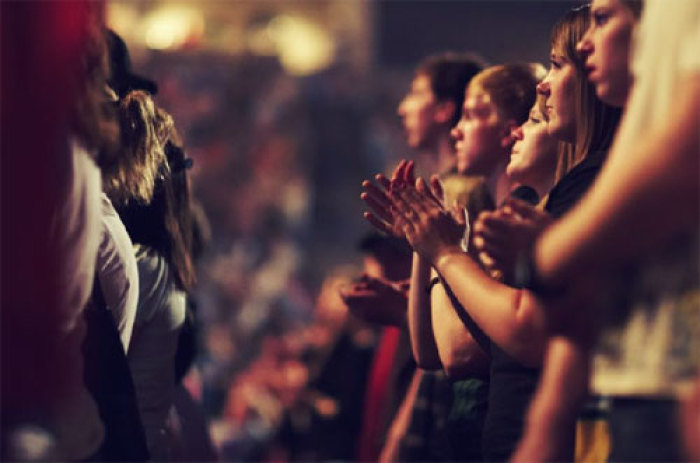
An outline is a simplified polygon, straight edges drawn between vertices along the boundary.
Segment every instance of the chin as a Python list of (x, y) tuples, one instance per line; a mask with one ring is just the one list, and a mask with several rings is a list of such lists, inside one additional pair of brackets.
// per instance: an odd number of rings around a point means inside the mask
[(516, 165), (511, 167), (510, 164), (506, 169), (506, 173), (507, 177), (512, 181), (510, 182), (519, 182), (521, 178), (521, 175), (523, 171), (520, 166)]
[(468, 175), (469, 166), (468, 164), (463, 162), (457, 161), (456, 166), (455, 166), (458, 173), (462, 175)]
[(622, 92), (615, 92), (610, 85), (601, 86), (596, 88), (596, 93), (599, 99), (605, 103), (611, 106), (616, 107), (620, 107), (624, 106), (625, 101), (624, 97), (618, 95)]

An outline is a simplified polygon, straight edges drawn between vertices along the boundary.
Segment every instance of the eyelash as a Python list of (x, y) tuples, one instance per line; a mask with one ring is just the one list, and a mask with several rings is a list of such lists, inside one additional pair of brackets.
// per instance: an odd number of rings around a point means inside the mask
[(593, 20), (596, 25), (600, 26), (604, 24), (608, 20), (609, 16), (609, 15), (600, 12), (597, 12), (593, 13)]
[(554, 60), (550, 60), (550, 68), (559, 69), (560, 69), (562, 65), (558, 62)]

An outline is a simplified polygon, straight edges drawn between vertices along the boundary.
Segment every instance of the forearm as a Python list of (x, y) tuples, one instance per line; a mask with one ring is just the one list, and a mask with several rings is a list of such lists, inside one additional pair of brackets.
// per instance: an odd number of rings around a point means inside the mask
[(535, 255), (538, 269), (544, 279), (553, 283), (563, 282), (586, 273), (594, 274), (619, 262), (647, 252), (651, 247), (662, 244), (683, 229), (697, 230), (699, 207), (698, 200), (699, 142), (697, 129), (700, 124), (700, 82), (691, 82), (684, 87), (684, 97), (679, 99), (678, 113), (671, 122), (640, 137), (624, 136), (627, 128), (624, 121), (606, 164), (591, 190), (572, 212), (545, 232), (537, 244)]
[(527, 414), (525, 433), (512, 460), (519, 461), (573, 461), (575, 425), (580, 408), (587, 394), (587, 387), (589, 372), (589, 353), (566, 337), (552, 337), (548, 344), (545, 364), (538, 387)]
[(431, 268), (429, 262), (414, 252), (408, 302), (408, 322), (411, 345), (414, 358), (419, 368), (432, 370), (441, 368), (440, 360), (434, 338), (431, 318), (430, 295), (425, 291), (430, 280)]
[(525, 364), (538, 365), (541, 361), (546, 331), (543, 313), (538, 303), (529, 292), (507, 286), (489, 277), (468, 255), (458, 252), (453, 252), (436, 259), (436, 268), (452, 291), (454, 295), (469, 316), (484, 332), (492, 340), (508, 353)]

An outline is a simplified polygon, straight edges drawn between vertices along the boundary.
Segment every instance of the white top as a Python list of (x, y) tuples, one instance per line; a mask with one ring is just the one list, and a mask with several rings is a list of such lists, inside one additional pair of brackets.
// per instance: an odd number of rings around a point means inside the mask
[(97, 271), (105, 301), (116, 323), (122, 344), (126, 353), (128, 351), (137, 308), (138, 296), (138, 272), (132, 242), (122, 222), (107, 196), (103, 192), (101, 196), (102, 208), (102, 235), (100, 245), (98, 250)]
[(101, 178), (100, 171), (84, 149), (75, 142), (70, 147), (70, 176), (63, 208), (56, 215), (52, 234), (63, 251), (64, 269), (61, 276), (61, 300), (57, 306), (62, 308), (63, 335), (61, 352), (71, 359), (67, 364), (73, 366), (75, 376), (73, 394), (64, 398), (51, 410), (50, 427), (55, 439), (55, 446), (52, 457), (61, 460), (75, 460), (84, 459), (95, 453), (103, 440), (104, 430), (94, 400), (85, 387), (82, 376), (83, 364), (81, 349), (86, 327), (82, 313), (91, 294), (95, 271), (95, 265), (100, 235), (100, 206)]
[(135, 250), (140, 282), (140, 292), (133, 333), (128, 358), (136, 391), (141, 418), (145, 429), (151, 459), (155, 461), (170, 460), (170, 445), (166, 426), (173, 399), (175, 384), (174, 364), (179, 334), (185, 320), (186, 304), (186, 293), (178, 289), (173, 276), (165, 259), (151, 248), (135, 244)]
[[(602, 394), (615, 395), (672, 396), (683, 392), (698, 373), (700, 361), (700, 291), (698, 287), (698, 229), (676, 239), (663, 249), (651, 251), (639, 259), (638, 273), (626, 291), (631, 299), (631, 311), (622, 324), (605, 332), (594, 359), (593, 390)], [(634, 146), (646, 131), (674, 120), (674, 106), (679, 82), (683, 77), (700, 72), (700, 0), (647, 0), (639, 27), (632, 68), (635, 74), (635, 83), (614, 146)]]

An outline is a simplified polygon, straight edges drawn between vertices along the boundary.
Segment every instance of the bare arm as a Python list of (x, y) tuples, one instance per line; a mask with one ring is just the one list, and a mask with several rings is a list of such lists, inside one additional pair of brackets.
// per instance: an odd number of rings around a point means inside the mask
[[(680, 85), (681, 91), (674, 98), (673, 119), (630, 142), (631, 138), (618, 136), (607, 162), (590, 191), (570, 214), (548, 229), (537, 243), (535, 255), (538, 269), (545, 280), (554, 283), (564, 282), (584, 273), (593, 274), (613, 264), (647, 251), (650, 247), (667, 240), (680, 230), (697, 228), (699, 217), (699, 201), (698, 174), (700, 166), (698, 129), (700, 125), (700, 78), (691, 75)], [(623, 134), (626, 128), (624, 119), (619, 134)]]
[(574, 453), (575, 425), (579, 409), (586, 396), (589, 371), (588, 352), (566, 337), (557, 336), (550, 339), (548, 346), (542, 375), (528, 412), (524, 435), (510, 461), (515, 462), (548, 461), (573, 461)]
[(476, 340), (469, 328), (460, 317), (458, 310), (464, 310), (457, 307), (443, 284), (435, 285), (431, 294), (431, 307), (432, 323), (434, 339), (443, 369), (450, 378), (455, 379), (478, 376), (483, 376), (488, 373), (489, 356)]
[(493, 279), (485, 273), (470, 256), (461, 252), (450, 251), (440, 255), (436, 260), (435, 267), (449, 285), (457, 299), (477, 325), (497, 344), (505, 351), (526, 365), (540, 365), (546, 341), (546, 326), (543, 312), (537, 300), (528, 291), (510, 287)]
[(419, 369), (436, 370), (442, 368), (434, 336), (431, 315), (431, 304), (430, 295), (425, 291), (430, 280), (431, 270), (429, 262), (420, 257), (417, 253), (414, 253), (408, 304), (408, 321), (412, 352)]
[(546, 333), (544, 318), (539, 305), (529, 292), (510, 287), (494, 280), (484, 272), (474, 260), (462, 251), (459, 245), (462, 235), (462, 229), (452, 216), (438, 206), (418, 189), (407, 187), (391, 194), (391, 199), (400, 217), (405, 235), (415, 250), (431, 263), (453, 291), (457, 299), (477, 325), (504, 350), (525, 364), (538, 365), (541, 360)]

